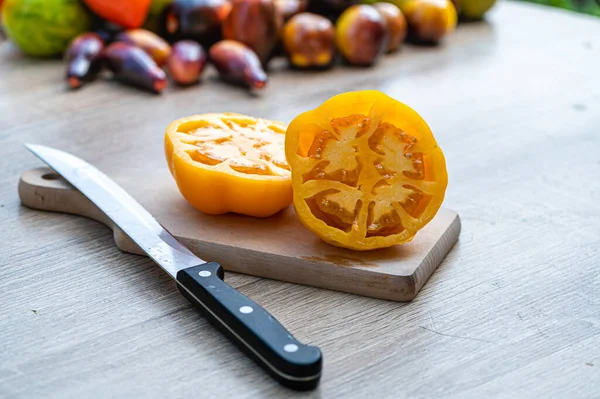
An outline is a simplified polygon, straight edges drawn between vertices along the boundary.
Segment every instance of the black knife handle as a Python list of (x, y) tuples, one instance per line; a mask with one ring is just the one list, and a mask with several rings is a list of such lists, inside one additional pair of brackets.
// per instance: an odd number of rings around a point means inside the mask
[(302, 390), (314, 389), (318, 385), (322, 367), (322, 355), (317, 347), (305, 345), (296, 340), (277, 320), (264, 309), (223, 281), (224, 273), (222, 268), (216, 261), (180, 270), (177, 274), (178, 287), (182, 294), (191, 302), (198, 307), (202, 314), (211, 321), (241, 349), (280, 383), (293, 389)]

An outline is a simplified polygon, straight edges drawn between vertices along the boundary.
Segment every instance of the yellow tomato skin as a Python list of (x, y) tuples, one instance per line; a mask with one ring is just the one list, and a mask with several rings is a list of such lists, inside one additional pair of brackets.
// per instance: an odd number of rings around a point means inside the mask
[[(447, 184), (447, 173), (444, 155), (437, 144), (429, 127), (420, 115), (411, 108), (378, 91), (360, 91), (340, 94), (331, 98), (315, 109), (297, 116), (288, 126), (285, 145), (286, 157), (292, 172), (293, 202), (297, 216), (304, 226), (324, 241), (336, 246), (362, 251), (388, 247), (410, 241), (436, 214), (443, 201)], [(360, 216), (366, 207), (383, 200), (383, 196), (378, 197), (371, 189), (367, 192), (362, 192), (360, 183), (349, 188), (334, 182), (330, 185), (321, 177), (315, 177), (314, 168), (320, 161), (331, 161), (327, 157), (327, 144), (323, 144), (319, 151), (326, 155), (321, 159), (321, 153), (314, 154), (315, 143), (324, 132), (337, 132), (335, 124), (348, 128), (357, 120), (365, 121), (366, 129), (371, 129), (364, 137), (373, 136), (374, 131), (382, 126), (392, 126), (405, 138), (410, 138), (403, 152), (386, 154), (392, 163), (407, 155), (406, 148), (421, 156), (418, 161), (423, 164), (418, 180), (406, 177), (397, 169), (399, 177), (390, 180), (392, 189), (406, 184), (422, 188), (422, 195), (407, 212), (397, 204), (395, 210), (406, 218), (395, 226), (389, 225), (398, 230), (380, 234), (368, 231), (367, 216)], [(362, 157), (362, 167), (358, 173), (372, 175), (358, 181), (375, 187), (375, 181), (382, 181), (382, 176), (370, 166), (379, 161), (377, 154), (367, 149), (363, 151), (355, 147), (356, 153), (344, 154), (338, 158)], [(359, 199), (364, 208), (347, 209), (343, 207), (327, 209), (320, 208), (318, 212), (329, 213), (324, 217), (316, 215), (314, 202), (309, 204), (308, 198), (315, 198), (319, 201), (324, 200), (323, 206), (330, 206), (332, 197), (322, 196), (314, 187), (322, 184), (326, 192), (337, 191), (337, 202), (353, 204), (351, 197)], [(341, 176), (350, 176), (354, 171), (345, 168)], [(398, 188), (399, 195), (405, 199), (406, 195), (402, 188)], [(338, 136), (338, 141), (331, 140), (336, 146), (341, 141)], [(358, 134), (353, 144), (360, 142)], [(327, 168), (318, 170), (324, 173)]]
[[(292, 190), (290, 176), (284, 173), (278, 176), (240, 173), (222, 165), (207, 165), (193, 159), (178, 137), (178, 130), (182, 125), (196, 123), (207, 116), (197, 115), (173, 121), (167, 129), (164, 144), (166, 160), (170, 171), (183, 197), (195, 208), (207, 214), (216, 215), (230, 212), (257, 217), (269, 217), (290, 205), (292, 201)], [(228, 113), (223, 115), (251, 120), (256, 119), (241, 115)]]
[(437, 43), (450, 34), (456, 29), (457, 23), (457, 13), (454, 4), (449, 0), (410, 0), (403, 4), (402, 9), (408, 23), (410, 34), (416, 40), (428, 43)]

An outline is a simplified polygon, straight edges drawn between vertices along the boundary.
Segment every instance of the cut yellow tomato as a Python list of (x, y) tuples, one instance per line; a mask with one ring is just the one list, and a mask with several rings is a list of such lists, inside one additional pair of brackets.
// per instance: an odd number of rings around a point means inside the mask
[(444, 198), (447, 182), (445, 159), (429, 127), (416, 111), (378, 91), (357, 91), (334, 96), (317, 108), (299, 115), (290, 124), (286, 132), (285, 153), (292, 172), (293, 202), (298, 218), (309, 230), (330, 244), (355, 250), (368, 250), (387, 247), (409, 241), (435, 216)]
[(290, 205), (292, 201), (292, 192), (290, 172), (284, 153), (284, 137), (286, 125), (282, 123), (231, 113), (196, 115), (174, 121), (168, 126), (165, 137), (165, 152), (168, 165), (180, 191), (186, 200), (197, 209), (208, 214), (220, 214), (231, 212), (259, 217), (267, 217)]

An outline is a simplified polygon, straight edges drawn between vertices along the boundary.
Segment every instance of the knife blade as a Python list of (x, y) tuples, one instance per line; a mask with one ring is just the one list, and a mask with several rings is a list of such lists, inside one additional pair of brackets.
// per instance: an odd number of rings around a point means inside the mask
[(25, 144), (26, 148), (68, 181), (90, 200), (120, 228), (156, 263), (175, 280), (180, 291), (208, 319), (269, 374), (283, 385), (293, 389), (304, 390), (314, 389), (319, 383), (322, 366), (322, 356), (320, 350), (316, 347), (303, 344), (295, 338), (268, 312), (250, 299), (224, 282), (224, 270), (218, 263), (202, 260), (180, 243), (140, 204), (116, 183), (92, 165), (68, 153), (41, 145)]

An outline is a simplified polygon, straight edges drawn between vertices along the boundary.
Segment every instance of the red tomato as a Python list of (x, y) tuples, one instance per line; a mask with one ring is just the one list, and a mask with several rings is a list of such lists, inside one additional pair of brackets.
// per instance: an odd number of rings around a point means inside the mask
[(151, 0), (84, 0), (84, 3), (97, 15), (109, 21), (129, 29), (138, 28), (143, 24), (147, 16), (151, 2)]

